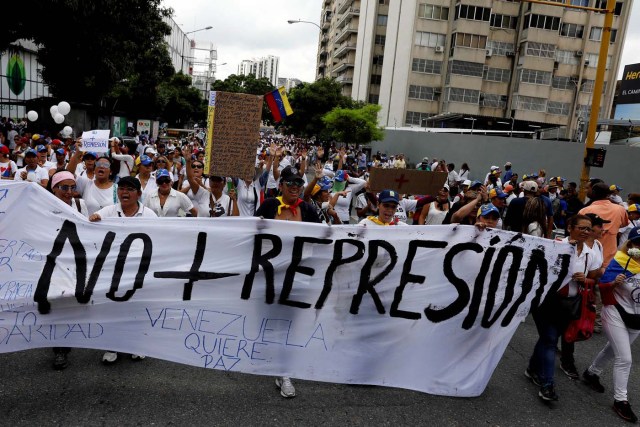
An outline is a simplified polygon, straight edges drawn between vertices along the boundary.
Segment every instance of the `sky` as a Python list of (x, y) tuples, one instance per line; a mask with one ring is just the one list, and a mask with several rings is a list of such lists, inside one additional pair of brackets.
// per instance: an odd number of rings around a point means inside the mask
[[(319, 30), (315, 25), (305, 23), (288, 24), (286, 20), (298, 20), (309, 21), (319, 24), (321, 14), (322, 0), (180, 0), (164, 0), (164, 6), (174, 8), (174, 19), (186, 33), (212, 25), (212, 30), (200, 31), (191, 35), (197, 42), (212, 43), (217, 47), (218, 54), (216, 78), (222, 79), (236, 72), (241, 60), (273, 55), (280, 57), (279, 77), (295, 78), (308, 82), (315, 80), (315, 72)], [(623, 52), (618, 78), (622, 75), (625, 64), (640, 63), (640, 0), (635, 0), (633, 6)], [(196, 50), (195, 57), (203, 57), (207, 53)]]

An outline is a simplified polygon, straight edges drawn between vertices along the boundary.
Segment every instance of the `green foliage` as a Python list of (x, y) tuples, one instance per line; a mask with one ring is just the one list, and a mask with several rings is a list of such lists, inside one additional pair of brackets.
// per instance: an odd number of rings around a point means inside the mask
[(367, 104), (358, 108), (335, 108), (323, 116), (322, 120), (326, 125), (332, 137), (338, 141), (346, 143), (365, 144), (375, 140), (382, 140), (384, 137), (384, 132), (382, 128), (378, 126), (378, 113), (381, 109), (381, 105)]
[[(258, 79), (253, 75), (238, 75), (232, 74), (224, 80), (217, 80), (212, 85), (211, 90), (238, 93), (243, 93), (257, 95), (264, 95), (276, 89), (266, 77)], [(271, 125), (273, 124), (273, 119), (266, 103), (263, 103), (262, 119), (266, 124)]]
[(182, 127), (189, 122), (201, 120), (206, 117), (206, 101), (202, 96), (199, 90), (191, 86), (191, 77), (178, 72), (172, 76), (168, 81), (161, 83), (158, 87), (158, 98), (159, 102), (162, 107), (162, 118), (168, 122), (171, 127)]
[(336, 107), (341, 108), (350, 108), (359, 107), (364, 104), (356, 102), (341, 94), (342, 86), (333, 79), (322, 79), (311, 83), (304, 83), (292, 89), (288, 97), (294, 113), (283, 121), (283, 125), (286, 126), (288, 132), (298, 136), (307, 137), (315, 136), (325, 140), (331, 137), (330, 131), (328, 132), (322, 119), (324, 115)]
[(152, 68), (156, 66), (156, 59), (140, 64), (146, 52), (157, 52), (164, 44), (164, 36), (170, 33), (170, 27), (161, 19), (172, 11), (161, 7), (161, 0), (102, 0), (98, 2), (93, 0), (31, 0), (28, 5), (18, 2), (9, 2), (4, 15), (12, 18), (4, 20), (3, 29), (0, 33), (0, 50), (8, 49), (9, 45), (19, 39), (31, 40), (39, 46), (38, 59), (42, 67), (42, 78), (47, 83), (52, 94), (57, 97), (75, 101), (82, 101), (97, 104), (121, 81), (137, 74), (141, 78), (142, 67)]

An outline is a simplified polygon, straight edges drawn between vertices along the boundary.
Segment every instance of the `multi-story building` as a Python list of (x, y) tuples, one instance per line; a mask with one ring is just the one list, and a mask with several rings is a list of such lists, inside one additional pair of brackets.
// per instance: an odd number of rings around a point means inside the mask
[[(560, 137), (573, 138), (589, 116), (605, 14), (540, 4), (501, 0), (324, 0), (318, 58), (318, 77), (334, 77), (344, 85), (343, 93), (356, 99), (381, 104), (380, 123), (387, 126), (434, 126), (529, 130), (555, 127), (562, 130)], [(633, 0), (616, 2), (600, 117), (609, 117), (620, 59)], [(574, 5), (604, 8), (607, 0), (569, 0)]]
[(252, 74), (258, 78), (267, 78), (276, 87), (278, 83), (279, 63), (279, 57), (270, 55), (266, 57), (249, 60), (243, 60), (238, 66), (238, 75), (247, 75)]
[(302, 84), (302, 81), (298, 79), (294, 78), (278, 78), (278, 84), (275, 86), (279, 87), (284, 86), (286, 91), (288, 92), (293, 88), (294, 88), (300, 84)]
[(163, 18), (164, 22), (171, 27), (171, 31), (169, 35), (165, 36), (165, 40), (167, 43), (169, 52), (175, 71), (177, 72), (181, 71), (185, 74), (192, 74), (193, 68), (193, 43), (172, 17), (168, 16)]

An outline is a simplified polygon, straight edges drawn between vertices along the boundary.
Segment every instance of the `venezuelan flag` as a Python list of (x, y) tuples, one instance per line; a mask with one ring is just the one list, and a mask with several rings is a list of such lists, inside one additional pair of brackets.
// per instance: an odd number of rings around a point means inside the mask
[(284, 86), (282, 86), (277, 89), (265, 95), (265, 99), (276, 123), (279, 122), (284, 118), (294, 113), (289, 103)]
[[(613, 259), (609, 264), (604, 274), (600, 280), (600, 282), (605, 283), (613, 282), (618, 274), (624, 274), (628, 278), (640, 273), (640, 263), (630, 257), (622, 251), (618, 251)], [(626, 271), (624, 270), (626, 265)]]

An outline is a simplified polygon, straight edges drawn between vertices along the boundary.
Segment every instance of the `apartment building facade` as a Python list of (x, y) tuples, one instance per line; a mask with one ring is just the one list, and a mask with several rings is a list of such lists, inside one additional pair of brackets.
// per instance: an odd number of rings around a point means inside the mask
[(252, 74), (258, 78), (266, 77), (274, 86), (277, 86), (279, 73), (279, 57), (271, 55), (259, 59), (243, 60), (238, 66), (238, 75), (247, 75)]
[[(381, 104), (380, 123), (386, 126), (480, 127), (506, 130), (556, 127), (563, 130), (561, 137), (574, 138), (589, 117), (604, 21), (604, 14), (547, 5), (503, 0), (328, 0), (323, 3), (322, 28), (318, 59), (318, 77), (334, 77), (343, 84), (343, 93), (356, 99)], [(601, 117), (609, 117), (632, 0), (617, 1), (610, 42), (604, 88), (600, 112)], [(604, 8), (607, 0), (569, 0), (574, 5)]]

